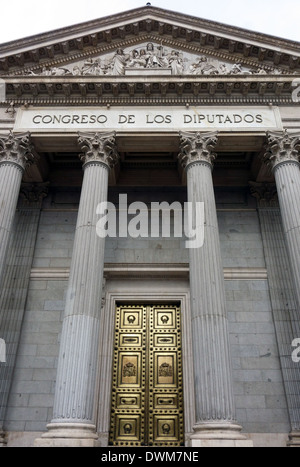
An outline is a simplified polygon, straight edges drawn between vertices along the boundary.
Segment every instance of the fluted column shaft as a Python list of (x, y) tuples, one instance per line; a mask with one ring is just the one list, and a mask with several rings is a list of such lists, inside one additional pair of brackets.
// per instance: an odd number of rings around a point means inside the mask
[(265, 161), (270, 164), (275, 176), (277, 190), (283, 226), (290, 262), (297, 300), (298, 308), (300, 308), (300, 165), (299, 161), (300, 157), (300, 134), (288, 134), (286, 130), (285, 132), (268, 132), (268, 150), (265, 156)]
[(203, 429), (209, 424), (214, 425), (217, 430), (222, 425), (233, 425), (235, 420), (235, 410), (232, 383), (231, 361), (229, 351), (229, 341), (223, 270), (221, 256), (218, 224), (212, 176), (212, 163), (215, 157), (212, 151), (217, 141), (216, 132), (207, 134), (181, 134), (181, 147), (182, 151), (180, 158), (186, 168), (187, 176), (188, 201), (194, 204), (198, 202), (204, 202), (205, 217), (204, 244), (201, 248), (190, 249), (190, 283), (193, 341), (196, 408), (196, 430)]
[(51, 424), (79, 424), (90, 425), (93, 431), (95, 427), (95, 405), (96, 383), (99, 343), (99, 329), (104, 261), (105, 239), (98, 237), (96, 231), (97, 216), (96, 211), (98, 204), (107, 200), (109, 170), (117, 156), (115, 150), (113, 134), (81, 134), (78, 140), (83, 150), (84, 174), (74, 245), (62, 332), (57, 375), (57, 380), (54, 405), (54, 415)]
[[(6, 344), (6, 363), (0, 365), (0, 432), (5, 424), (5, 420), (7, 405), (9, 398), (10, 389), (12, 382), (25, 309), (31, 270), (42, 203), (43, 197), (45, 197), (47, 192), (47, 188), (46, 184), (26, 184), (27, 186), (21, 185), (21, 194), (9, 241), (8, 252), (6, 259), (6, 263), (0, 289), (0, 337), (4, 339)], [(0, 447), (3, 442), (0, 435)]]
[(300, 365), (292, 360), (291, 355), (291, 344), (295, 338), (300, 337), (300, 324), (299, 315), (288, 254), (282, 226), (282, 218), (278, 204), (276, 186), (272, 184), (251, 182), (251, 191), (258, 201), (258, 211), (260, 220), (265, 253), (266, 264), (268, 271), (268, 279), (279, 353), (286, 396), (291, 424), (291, 432), (289, 445), (299, 445), (300, 433), (300, 397), (299, 393), (300, 377)]
[(6, 136), (0, 136), (0, 282), (5, 265), (5, 260), (13, 222), (17, 205), (22, 178), (25, 168), (34, 161), (33, 149), (30, 143), (30, 138), (29, 133), (14, 135), (11, 133)]

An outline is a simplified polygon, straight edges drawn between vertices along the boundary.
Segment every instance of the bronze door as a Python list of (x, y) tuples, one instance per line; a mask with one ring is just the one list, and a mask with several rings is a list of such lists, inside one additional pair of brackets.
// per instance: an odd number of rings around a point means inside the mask
[(116, 312), (115, 341), (113, 373), (112, 402), (110, 438), (110, 445), (125, 446), (179, 446), (184, 445), (183, 398), (181, 344), (181, 317), (180, 308), (174, 305), (130, 306), (125, 305), (117, 307)]

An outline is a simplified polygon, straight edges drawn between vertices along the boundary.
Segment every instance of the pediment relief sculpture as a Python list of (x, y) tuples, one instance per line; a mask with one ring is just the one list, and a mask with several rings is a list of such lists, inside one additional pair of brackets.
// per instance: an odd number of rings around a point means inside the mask
[[(217, 58), (201, 55), (201, 56), (177, 50), (150, 42), (146, 44), (142, 44), (134, 48), (121, 49), (117, 49), (115, 53), (105, 55), (94, 58), (89, 58), (75, 64), (68, 64), (62, 67), (55, 67), (49, 68), (45, 66), (40, 72), (26, 72), (30, 75), (55, 76), (119, 76), (144, 74), (187, 75), (241, 75), (268, 74), (263, 68), (258, 66), (256, 69), (247, 68), (237, 62), (236, 63), (222, 62)], [(280, 74), (283, 72), (279, 69), (274, 69), (272, 74)]]

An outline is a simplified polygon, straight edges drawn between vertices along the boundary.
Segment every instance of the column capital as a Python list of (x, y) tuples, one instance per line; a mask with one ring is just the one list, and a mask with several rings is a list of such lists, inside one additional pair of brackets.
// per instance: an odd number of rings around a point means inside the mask
[(285, 163), (299, 163), (300, 155), (300, 133), (289, 134), (285, 129), (284, 131), (274, 131), (267, 132), (267, 139), (268, 141), (267, 150), (264, 156), (264, 162), (268, 165), (270, 165), (273, 170), (280, 164)]
[(22, 183), (20, 190), (20, 197), (24, 203), (21, 203), (28, 206), (33, 205), (41, 205), (44, 198), (47, 197), (50, 183), (48, 182), (43, 182), (41, 183)]
[(207, 132), (203, 133), (199, 132), (180, 132), (180, 145), (181, 151), (178, 157), (180, 162), (184, 168), (188, 168), (191, 164), (198, 163), (206, 163), (212, 167), (214, 161), (217, 156), (213, 151), (218, 141), (218, 134), (217, 130), (212, 132)]
[(249, 183), (251, 195), (256, 198), (257, 202), (259, 208), (272, 208), (279, 207), (278, 197), (276, 185), (275, 183), (271, 183), (263, 182), (260, 183), (251, 181)]
[(0, 163), (8, 163), (17, 165), (20, 169), (24, 171), (28, 166), (32, 165), (37, 158), (34, 148), (31, 142), (30, 134), (29, 132), (17, 134), (11, 132), (7, 135), (0, 135)]
[(97, 163), (105, 165), (108, 168), (112, 168), (117, 162), (119, 157), (117, 151), (115, 139), (115, 132), (98, 133), (78, 132), (78, 141), (80, 146), (84, 153), (80, 155), (80, 158), (83, 162), (84, 166), (91, 163)]

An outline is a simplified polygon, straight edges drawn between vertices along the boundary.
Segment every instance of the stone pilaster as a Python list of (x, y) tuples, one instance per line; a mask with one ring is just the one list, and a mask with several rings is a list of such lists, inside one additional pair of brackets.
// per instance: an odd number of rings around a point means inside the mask
[(281, 213), (284, 232), (287, 245), (295, 288), (298, 306), (300, 310), (300, 202), (300, 165), (299, 160), (300, 156), (299, 152), (300, 148), (300, 134), (290, 134), (286, 131), (282, 132), (267, 132), (268, 146), (264, 159), (266, 163), (270, 165), (274, 173)]
[(26, 167), (33, 163), (35, 158), (33, 147), (30, 141), (30, 137), (29, 133), (19, 134), (10, 133), (7, 135), (0, 136), (0, 282), (5, 264), (5, 259), (12, 226), (15, 214), (23, 174)]
[[(3, 279), (6, 263), (8, 248), (11, 238), (12, 228), (15, 216), (21, 183), (24, 171), (29, 165), (33, 163), (36, 157), (30, 141), (30, 137), (29, 133), (17, 134), (10, 133), (7, 135), (0, 135), (0, 290), (3, 290)], [(5, 445), (4, 433), (1, 429), (4, 421), (0, 419), (0, 445)], [(4, 311), (1, 306), (0, 313), (0, 323), (3, 319)], [(7, 366), (6, 364), (1, 364), (6, 366), (1, 368), (3, 372)], [(3, 414), (0, 418), (3, 419)]]
[(0, 446), (1, 444), (1, 428), (5, 428), (5, 418), (9, 396), (9, 392), (11, 387), (19, 343), (28, 292), (28, 288), (35, 248), (38, 227), (43, 198), (47, 195), (48, 183), (30, 184), (21, 185), (20, 196), (14, 221), (9, 241), (8, 250), (0, 292), (0, 337), (4, 339), (6, 343), (6, 362), (0, 365)]
[(95, 403), (98, 362), (100, 321), (104, 260), (105, 239), (98, 237), (96, 232), (97, 216), (96, 212), (98, 204), (107, 201), (108, 182), (109, 170), (118, 159), (115, 144), (115, 137), (114, 133), (104, 134), (95, 134), (81, 133), (79, 137), (79, 143), (84, 153), (81, 157), (83, 162), (84, 175), (73, 252), (63, 325), (62, 330), (54, 405), (54, 412), (52, 421), (48, 428), (48, 432), (42, 438), (36, 441), (36, 446), (93, 446), (97, 438), (95, 422)]
[(200, 248), (190, 249), (190, 283), (193, 343), (196, 414), (196, 424), (194, 428), (195, 433), (191, 439), (192, 446), (208, 447), (221, 446), (235, 446), (252, 445), (241, 433), (241, 427), (236, 423), (231, 360), (229, 349), (229, 340), (223, 269), (221, 257), (219, 233), (212, 175), (212, 165), (216, 156), (213, 151), (217, 141), (217, 132), (209, 133), (181, 133), (181, 153), (178, 157), (186, 170), (187, 176), (188, 202), (193, 203), (204, 202), (205, 216), (204, 245)]
[[(281, 215), (283, 229), (289, 260), (289, 265), (291, 272), (291, 282), (294, 286), (294, 291), (296, 302), (296, 325), (299, 321), (300, 301), (300, 192), (300, 133), (288, 133), (287, 130), (281, 132), (267, 132), (268, 145), (266, 153), (264, 157), (265, 163), (269, 165), (273, 171), (275, 178)], [(299, 415), (300, 411), (299, 398), (298, 393), (290, 395), (290, 411), (293, 434), (291, 436), (290, 445), (293, 445), (293, 440), (296, 440), (295, 445), (298, 445), (300, 433), (299, 428)], [(295, 389), (290, 388), (288, 393), (294, 392)], [(293, 372), (297, 372), (297, 368), (293, 368)]]
[(268, 280), (277, 340), (287, 403), (288, 407), (291, 424), (290, 445), (300, 445), (300, 397), (299, 393), (300, 377), (300, 365), (292, 361), (292, 341), (300, 336), (300, 323), (288, 254), (285, 240), (275, 184), (250, 182), (251, 190), (252, 194), (257, 200), (266, 264), (268, 272)]

